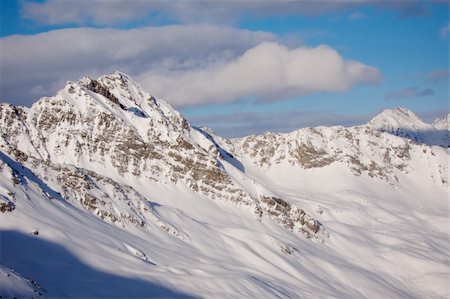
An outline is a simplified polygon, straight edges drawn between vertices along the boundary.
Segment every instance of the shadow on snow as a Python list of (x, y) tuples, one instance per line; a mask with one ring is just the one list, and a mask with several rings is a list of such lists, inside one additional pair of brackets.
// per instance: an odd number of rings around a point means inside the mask
[(43, 239), (39, 236), (29, 235), (16, 231), (6, 230), (0, 232), (0, 263), (25, 277), (37, 281), (50, 297), (66, 298), (70, 297), (75, 298), (196, 298), (191, 296), (152, 282), (134, 278), (122, 277), (118, 275), (104, 272), (93, 268), (80, 260), (76, 256), (60, 245)]
[(417, 131), (400, 128), (400, 129), (392, 131), (393, 130), (380, 130), (378, 131), (391, 134), (397, 136), (410, 139), (412, 141), (417, 144), (425, 144), (431, 146), (439, 146), (447, 148), (450, 147), (450, 130), (421, 130)]

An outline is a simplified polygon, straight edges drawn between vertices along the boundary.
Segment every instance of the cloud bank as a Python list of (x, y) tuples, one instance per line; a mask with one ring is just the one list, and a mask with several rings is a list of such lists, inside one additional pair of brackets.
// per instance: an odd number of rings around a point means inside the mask
[(448, 38), (450, 30), (450, 24), (448, 24), (444, 26), (440, 29), (440, 34), (441, 38), (445, 39)]
[(84, 25), (88, 24), (107, 25), (121, 24), (131, 21), (141, 20), (147, 18), (154, 17), (154, 21), (158, 22), (158, 17), (181, 21), (183, 23), (211, 22), (216, 23), (230, 23), (243, 14), (262, 15), (287, 14), (315, 15), (355, 6), (355, 1), (328, 1), (325, 5), (314, 0), (295, 1), (291, 0), (283, 1), (220, 1), (204, 1), (200, 0), (184, 1), (146, 1), (134, 0), (124, 1), (112, 0), (108, 1), (98, 0), (81, 0), (75, 1), (50, 0), (43, 2), (22, 2), (22, 17), (38, 23), (51, 25), (75, 23)]
[[(293, 15), (292, 14), (313, 16), (365, 6), (372, 6), (379, 9), (388, 9), (398, 11), (401, 17), (423, 16), (429, 14), (421, 1), (399, 0), (394, 1), (376, 0), (331, 0), (327, 1), (305, 0), (300, 1), (294, 0), (283, 0), (261, 1), (257, 0), (239, 1), (219, 0), (215, 1), (193, 0), (188, 1), (176, 0), (167, 1), (163, 0), (144, 1), (136, 0), (121, 1), (117, 0), (79, 0), (75, 1), (55, 0), (48, 0), (43, 2), (36, 2), (22, 1), (22, 17), (40, 24), (56, 25), (63, 24), (78, 24), (85, 25), (90, 24), (104, 26), (114, 25), (145, 20), (151, 24), (166, 20), (176, 20), (182, 23), (198, 23), (211, 22), (216, 24), (231, 23), (244, 16)], [(445, 0), (432, 0), (432, 2), (441, 2), (445, 4)]]
[(403, 99), (417, 97), (423, 97), (430, 96), (434, 95), (434, 91), (432, 89), (428, 88), (422, 89), (418, 87), (411, 87), (403, 89), (391, 91), (386, 95), (386, 99), (388, 100), (395, 99)]
[(255, 98), (261, 100), (275, 101), (317, 92), (335, 92), (344, 91), (358, 84), (376, 84), (380, 79), (380, 72), (374, 68), (355, 61), (345, 60), (332, 48), (325, 46), (319, 46), (314, 48), (300, 47), (292, 49), (275, 42), (263, 43), (248, 50), (242, 55), (221, 65), (195, 70), (171, 72), (163, 75), (153, 72), (145, 73), (139, 76), (140, 80), (146, 86), (152, 86), (152, 91), (176, 105), (187, 105), (209, 103), (221, 103), (243, 98)]
[[(205, 25), (206, 26), (176, 26), (150, 27), (126, 30), (81, 28), (56, 30), (41, 34), (22, 36), (16, 35), (1, 39), (0, 61), (1, 65), (1, 100), (28, 105), (41, 96), (50, 95), (63, 86), (66, 80), (76, 80), (87, 74), (94, 77), (120, 70), (135, 76), (151, 70), (162, 72), (204, 68), (229, 60), (244, 53), (247, 49), (266, 41), (273, 41), (277, 38), (269, 33), (243, 30)], [(150, 92), (152, 86), (146, 86)]]
[(450, 69), (437, 69), (439, 70), (434, 70), (427, 74), (426, 77), (426, 81), (432, 83), (436, 83), (446, 81), (447, 83), (450, 77)]
[(65, 81), (77, 79), (87, 74), (95, 77), (118, 69), (130, 74), (156, 97), (165, 99), (178, 106), (196, 105), (234, 101), (242, 98), (274, 101), (319, 92), (334, 92), (343, 91), (359, 84), (374, 84), (380, 80), (379, 70), (359, 62), (344, 59), (333, 49), (327, 46), (290, 48), (277, 42), (276, 37), (270, 33), (211, 26), (183, 26), (149, 27), (129, 30), (76, 28), (57, 30), (30, 36), (12, 36), (2, 39), (0, 58), (2, 65), (1, 100), (28, 105), (41, 96), (48, 95), (63, 87)]

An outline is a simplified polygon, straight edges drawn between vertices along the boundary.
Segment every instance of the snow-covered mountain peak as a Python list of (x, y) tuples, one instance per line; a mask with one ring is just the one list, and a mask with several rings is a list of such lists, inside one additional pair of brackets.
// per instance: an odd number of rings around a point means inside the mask
[(379, 130), (388, 131), (390, 132), (400, 128), (403, 129), (411, 129), (415, 130), (420, 129), (427, 129), (431, 126), (424, 122), (414, 113), (410, 109), (404, 108), (399, 107), (395, 109), (386, 109), (372, 119), (369, 123), (369, 125)]
[[(189, 135), (190, 127), (186, 120), (169, 104), (161, 100), (157, 100), (126, 74), (118, 71), (110, 75), (102, 76), (96, 79), (86, 76), (75, 82), (68, 81), (64, 88), (51, 97), (44, 97), (32, 105), (29, 115), (35, 115), (37, 121), (43, 121), (51, 119), (49, 126), (59, 124), (61, 120), (65, 121), (69, 120), (73, 121), (83, 119), (87, 120), (82, 126), (94, 125), (97, 118), (110, 118), (119, 121), (138, 134), (144, 140), (149, 141), (152, 136), (159, 136), (158, 140), (175, 140), (182, 134)], [(36, 117), (42, 114), (46, 117)]]
[[(131, 181), (139, 185), (154, 182), (158, 185), (167, 184), (176, 189), (179, 184), (197, 195), (245, 207), (258, 217), (267, 216), (283, 227), (315, 236), (321, 226), (302, 210), (279, 198), (255, 182), (248, 188), (239, 181), (247, 180), (245, 173), (228, 172), (225, 165), (230, 164), (234, 168), (239, 168), (239, 164), (206, 134), (190, 126), (188, 122), (167, 103), (155, 99), (127, 75), (117, 72), (97, 79), (86, 77), (77, 82), (70, 82), (54, 96), (43, 98), (34, 104), (28, 112), (18, 113), (13, 106), (0, 110), (0, 126), (5, 133), (0, 140), (0, 145), (7, 154), (23, 163), (33, 162), (29, 167), (45, 173), (56, 172), (53, 183), (63, 189), (57, 190), (73, 202), (81, 203), (83, 207), (101, 217), (109, 218), (111, 222), (126, 223), (133, 219), (132, 223), (141, 223), (139, 209), (131, 209), (129, 216), (123, 216), (123, 210), (113, 207), (119, 205), (113, 195), (107, 200), (91, 199), (98, 196), (89, 192), (96, 188), (92, 186), (83, 191), (73, 187), (80, 184), (85, 186), (99, 178), (103, 181), (126, 185)], [(62, 171), (65, 177), (57, 177)]]
[(161, 100), (156, 100), (153, 96), (143, 89), (141, 85), (133, 80), (130, 76), (117, 70), (115, 73), (109, 75), (105, 75), (95, 79), (88, 76), (85, 76), (76, 82), (77, 83), (68, 81), (64, 89), (72, 94), (78, 94), (80, 97), (80, 92), (73, 90), (78, 87), (85, 91), (89, 91), (101, 95), (124, 110), (135, 112), (137, 116), (145, 117), (151, 115), (155, 109), (158, 113), (169, 114), (172, 116), (180, 116), (180, 114), (169, 104)]
[(399, 108), (395, 109), (387, 109), (372, 119), (367, 125), (381, 132), (385, 132), (390, 134), (409, 139), (416, 143), (424, 143), (430, 145), (437, 145), (445, 147), (450, 147), (450, 139), (448, 127), (445, 123), (445, 120), (440, 120), (433, 124), (426, 123), (419, 117), (411, 111), (405, 108)]
[(445, 117), (441, 118), (437, 118), (432, 124), (433, 127), (438, 130), (450, 130), (450, 114), (449, 114)]

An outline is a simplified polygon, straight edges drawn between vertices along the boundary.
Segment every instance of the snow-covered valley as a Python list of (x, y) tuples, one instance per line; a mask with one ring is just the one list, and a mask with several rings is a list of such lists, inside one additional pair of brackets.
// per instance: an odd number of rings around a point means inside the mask
[(444, 298), (450, 296), (450, 265), (449, 168), (450, 146), (448, 117), (428, 125), (407, 109), (385, 110), (366, 125), (351, 127), (321, 127), (300, 129), (290, 133), (271, 133), (234, 139), (222, 138), (209, 129), (193, 127), (168, 104), (151, 96), (127, 75), (117, 72), (97, 79), (84, 78), (77, 82), (70, 82), (54, 96), (40, 99), (30, 108), (1, 104), (0, 109), (0, 239), (0, 295), (4, 298), (264, 298)]

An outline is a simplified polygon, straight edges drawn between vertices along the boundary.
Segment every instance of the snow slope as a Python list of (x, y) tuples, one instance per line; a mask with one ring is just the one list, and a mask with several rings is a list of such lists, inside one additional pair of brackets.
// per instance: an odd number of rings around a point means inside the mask
[(209, 129), (193, 127), (167, 103), (154, 99), (126, 74), (117, 73), (96, 79), (84, 78), (77, 82), (70, 82), (53, 97), (42, 99), (29, 108), (0, 105), (0, 226), (1, 232), (0, 293), (3, 297), (98, 298), (241, 298), (245, 297), (264, 298), (440, 298), (450, 296), (448, 281), (450, 277), (449, 244), (448, 159), (450, 150), (439, 132), (449, 133), (438, 121), (429, 126), (408, 110), (385, 111), (366, 125), (349, 128), (337, 127), (306, 128), (285, 134), (272, 133), (229, 140), (217, 136)]

